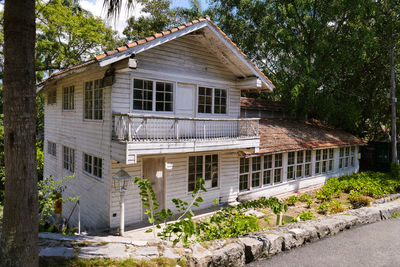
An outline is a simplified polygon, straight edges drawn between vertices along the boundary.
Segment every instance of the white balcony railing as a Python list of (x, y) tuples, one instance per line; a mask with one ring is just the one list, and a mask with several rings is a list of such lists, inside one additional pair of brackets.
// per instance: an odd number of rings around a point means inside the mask
[(115, 113), (113, 116), (113, 140), (135, 142), (145, 141), (162, 142), (168, 141), (173, 142), (182, 142), (194, 140), (209, 140), (232, 139), (241, 139), (258, 137), (259, 118), (224, 119), (204, 118), (183, 118), (145, 115), (131, 114), (123, 114)]

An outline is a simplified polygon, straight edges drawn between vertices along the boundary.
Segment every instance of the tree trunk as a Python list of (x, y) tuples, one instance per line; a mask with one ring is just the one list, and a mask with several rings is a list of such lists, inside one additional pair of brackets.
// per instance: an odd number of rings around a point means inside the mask
[(392, 131), (391, 135), (392, 149), (392, 162), (398, 163), (397, 162), (397, 141), (396, 120), (396, 104), (397, 100), (396, 99), (395, 80), (394, 51), (395, 49), (394, 44), (391, 48), (390, 58), (391, 76), (391, 101), (392, 105), (391, 109), (392, 113), (391, 124)]
[(34, 51), (35, 47), (35, 0), (6, 0), (4, 11), (4, 55), (5, 59), (4, 68), (4, 110), (5, 164), (5, 190), (2, 245), (1, 265), (12, 266), (38, 266), (38, 207), (36, 161), (36, 137), (35, 132), (36, 128), (35, 87)]

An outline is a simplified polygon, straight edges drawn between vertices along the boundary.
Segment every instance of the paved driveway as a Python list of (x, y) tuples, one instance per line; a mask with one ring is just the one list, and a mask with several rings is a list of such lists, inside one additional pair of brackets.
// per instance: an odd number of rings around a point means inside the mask
[(290, 251), (281, 253), (266, 260), (252, 263), (246, 266), (277, 266), (281, 267), (290, 266), (308, 266), (317, 267), (322, 266), (326, 267), (331, 266), (350, 267), (363, 266), (400, 266), (400, 218), (361, 226), (350, 230), (346, 230), (333, 237), (326, 238), (299, 248), (294, 249)]

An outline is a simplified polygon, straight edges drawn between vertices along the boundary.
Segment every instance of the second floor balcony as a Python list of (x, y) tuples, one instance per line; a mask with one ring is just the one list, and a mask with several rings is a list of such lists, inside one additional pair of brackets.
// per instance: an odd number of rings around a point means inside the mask
[(113, 143), (114, 148), (122, 145), (126, 145), (127, 154), (147, 154), (188, 152), (244, 148), (258, 148), (259, 144), (259, 138), (258, 134), (259, 118), (189, 118), (146, 115), (140, 114), (124, 114), (114, 113), (112, 117), (113, 119)]

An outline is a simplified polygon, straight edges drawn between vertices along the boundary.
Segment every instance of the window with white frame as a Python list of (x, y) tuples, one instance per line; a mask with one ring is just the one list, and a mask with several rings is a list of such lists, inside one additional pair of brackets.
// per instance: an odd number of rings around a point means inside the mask
[(290, 152), (288, 153), (287, 170), (287, 180), (293, 180), (295, 177), (295, 169), (296, 153), (294, 152)]
[(283, 164), (282, 163), (282, 154), (275, 154), (274, 157), (274, 183), (281, 183), (282, 181), (282, 177), (283, 173), (282, 168)]
[(282, 154), (276, 154), (272, 155), (259, 156), (248, 158), (240, 158), (239, 188), (240, 191), (244, 191), (271, 185), (275, 183), (280, 183), (282, 180)]
[(333, 148), (329, 148), (331, 149), (326, 149), (316, 150), (315, 170), (315, 174), (327, 173), (328, 172), (333, 171), (334, 163), (334, 152)]
[(103, 88), (102, 81), (101, 79), (97, 79), (97, 80), (85, 82), (85, 90), (84, 113), (84, 118), (90, 120), (102, 120), (103, 118)]
[(339, 157), (339, 169), (342, 169), (355, 166), (355, 147), (353, 146), (351, 147), (344, 147), (340, 148)]
[(250, 159), (248, 158), (240, 158), (240, 166), (239, 185), (239, 189), (240, 191), (249, 190), (249, 173), (250, 169), (249, 164)]
[(48, 105), (55, 104), (56, 104), (56, 95), (57, 91), (54, 89), (52, 90), (50, 90), (47, 95), (47, 103)]
[(68, 87), (64, 87), (63, 90), (63, 110), (74, 110), (74, 86), (70, 86)]
[(102, 178), (102, 159), (85, 153), (83, 153), (84, 163), (83, 165), (84, 169), (85, 172), (98, 178)]
[(188, 183), (188, 191), (190, 192), (194, 190), (196, 185), (196, 180), (199, 178), (203, 178), (205, 181), (205, 188), (213, 188), (218, 187), (219, 172), (218, 161), (218, 154), (213, 154), (210, 155), (189, 156), (189, 160)]
[(305, 151), (305, 155), (304, 172), (304, 177), (308, 177), (312, 175), (312, 161), (311, 156), (312, 151), (311, 150), (307, 150)]
[(205, 87), (199, 87), (198, 94), (198, 112), (201, 113), (227, 114), (227, 91), (226, 89), (222, 89)]
[(74, 172), (75, 162), (75, 150), (69, 147), (63, 146), (63, 168), (71, 172)]
[(138, 79), (134, 79), (133, 84), (133, 109), (136, 110), (161, 111), (164, 112), (173, 112), (173, 84), (171, 83), (157, 81)]
[(48, 154), (53, 156), (56, 157), (56, 143), (54, 143), (50, 141), (48, 141), (48, 146), (47, 148)]

